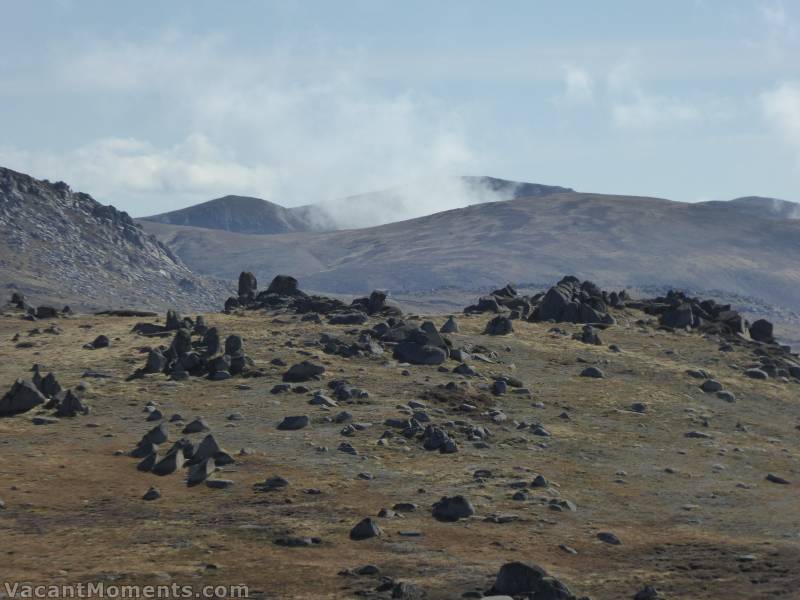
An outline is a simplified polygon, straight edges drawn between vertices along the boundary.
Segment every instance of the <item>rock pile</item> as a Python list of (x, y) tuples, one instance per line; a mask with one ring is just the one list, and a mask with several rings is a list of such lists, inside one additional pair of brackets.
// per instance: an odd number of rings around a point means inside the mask
[[(146, 374), (165, 373), (175, 380), (182, 380), (192, 376), (204, 376), (212, 380), (223, 380), (235, 375), (241, 375), (247, 377), (259, 376), (261, 372), (253, 368), (253, 362), (245, 353), (243, 339), (238, 335), (229, 335), (222, 344), (217, 327), (207, 327), (200, 316), (195, 322), (188, 318), (182, 318), (174, 311), (168, 311), (166, 323), (161, 332), (175, 331), (174, 337), (170, 345), (149, 349), (146, 364), (128, 378), (135, 379)], [(134, 327), (134, 331), (141, 333), (147, 331), (152, 332), (158, 325), (140, 323)]]
[(712, 299), (703, 300), (689, 296), (682, 292), (676, 291), (670, 291), (664, 296), (637, 301), (628, 302), (627, 306), (642, 310), (646, 313), (658, 317), (660, 326), (669, 329), (691, 329), (706, 333), (725, 335), (746, 335), (748, 328), (747, 322), (741, 314), (731, 309), (729, 304), (720, 304)]
[[(198, 443), (194, 443), (191, 439), (184, 437), (175, 442), (164, 454), (160, 454), (160, 447), (169, 441), (169, 430), (167, 424), (163, 422), (143, 435), (135, 448), (128, 455), (141, 460), (136, 467), (139, 471), (152, 473), (159, 476), (166, 476), (187, 468), (186, 482), (190, 488), (205, 481), (221, 466), (229, 465), (235, 462), (229, 453), (222, 449), (213, 435), (209, 433)], [(193, 429), (192, 433), (207, 432), (207, 428)], [(228, 486), (216, 486), (212, 483), (209, 487), (223, 488)]]
[(590, 281), (581, 281), (573, 276), (566, 276), (544, 294), (528, 320), (535, 321), (549, 321), (575, 323), (597, 323), (612, 324), (616, 321), (609, 313), (609, 308), (622, 308), (628, 296), (624, 290), (620, 292), (606, 292)]
[(518, 290), (513, 284), (509, 283), (505, 287), (495, 290), (488, 295), (480, 297), (476, 303), (465, 308), (464, 312), (468, 314), (485, 313), (494, 313), (498, 314), (507, 313), (511, 319), (520, 319), (527, 318), (531, 313), (538, 297), (523, 296), (519, 295)]
[(44, 319), (51, 319), (69, 316), (73, 313), (69, 306), (65, 306), (61, 309), (46, 305), (35, 307), (29, 304), (23, 294), (19, 292), (13, 292), (9, 301), (6, 305), (7, 309), (22, 311), (26, 320), (33, 321)]
[(340, 300), (324, 296), (310, 295), (299, 289), (297, 279), (288, 275), (276, 275), (266, 290), (258, 292), (256, 276), (249, 272), (241, 272), (239, 279), (238, 297), (228, 297), (224, 306), (224, 312), (231, 312), (238, 309), (255, 310), (281, 310), (306, 315), (314, 314), (327, 316), (330, 324), (348, 324), (355, 325), (365, 323), (370, 316), (379, 316), (386, 317), (399, 316), (403, 313), (399, 308), (388, 301), (388, 292), (379, 290), (373, 291), (369, 297), (357, 298), (348, 305)]
[(614, 319), (608, 314), (609, 308), (622, 308), (628, 297), (626, 292), (606, 292), (590, 281), (582, 282), (574, 276), (566, 276), (546, 292), (528, 296), (520, 295), (514, 285), (510, 284), (479, 299), (477, 303), (466, 308), (464, 313), (490, 313), (505, 314), (511, 319), (526, 319), (532, 321), (548, 321), (578, 323), (599, 323), (614, 324)]
[(39, 406), (49, 410), (53, 410), (56, 417), (70, 417), (89, 414), (90, 409), (81, 399), (78, 394), (68, 389), (64, 391), (53, 373), (48, 373), (45, 377), (41, 376), (39, 364), (35, 364), (32, 369), (33, 374), (30, 382), (19, 379), (13, 384), (11, 388), (0, 400), (0, 416), (10, 416), (27, 412)]

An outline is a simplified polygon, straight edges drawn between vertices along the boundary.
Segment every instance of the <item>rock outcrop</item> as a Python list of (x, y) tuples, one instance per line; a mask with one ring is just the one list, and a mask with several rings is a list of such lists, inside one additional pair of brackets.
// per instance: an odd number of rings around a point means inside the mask
[[(99, 203), (87, 194), (73, 191), (65, 182), (53, 183), (0, 167), (0, 254), (4, 259), (0, 284), (17, 284), (20, 292), (32, 298), (67, 301), (74, 307), (93, 309), (112, 306), (164, 308), (170, 304), (207, 310), (218, 304), (224, 293), (223, 285), (194, 275), (169, 248), (141, 228), (127, 213)], [(56, 315), (37, 315), (37, 318), (51, 318)]]

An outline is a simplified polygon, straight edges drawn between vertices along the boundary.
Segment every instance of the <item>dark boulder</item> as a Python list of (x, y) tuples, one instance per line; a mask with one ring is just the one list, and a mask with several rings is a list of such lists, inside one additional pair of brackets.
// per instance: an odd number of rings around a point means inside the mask
[(171, 309), (167, 311), (165, 329), (169, 331), (178, 330), (182, 325), (183, 320), (178, 312)]
[(298, 282), (296, 278), (288, 275), (277, 275), (270, 284), (267, 290), (267, 294), (276, 294), (282, 296), (294, 296), (302, 293), (298, 288)]
[(355, 525), (351, 530), (349, 536), (351, 540), (359, 541), (375, 537), (381, 536), (383, 532), (376, 522), (371, 518), (367, 517)]
[(474, 508), (469, 500), (465, 497), (461, 495), (450, 497), (444, 497), (433, 505), (432, 512), (433, 517), (440, 521), (447, 522), (454, 522), (471, 516), (475, 514)]
[(257, 281), (255, 275), (251, 272), (244, 271), (240, 273), (238, 284), (238, 299), (241, 304), (246, 304), (253, 301), (257, 294)]
[(40, 405), (45, 404), (46, 400), (45, 396), (39, 391), (33, 383), (21, 380), (17, 380), (12, 386), (10, 390), (0, 399), (0, 416), (9, 416), (26, 412)]
[(534, 598), (538, 600), (575, 600), (574, 594), (562, 583), (558, 580), (549, 576), (546, 571), (537, 565), (518, 562), (511, 562), (502, 566), (491, 590), (493, 594), (503, 594), (516, 597), (521, 596)]
[(511, 333), (514, 331), (511, 319), (505, 316), (499, 315), (488, 322), (483, 333), (490, 335), (506, 335)]
[(398, 344), (394, 350), (394, 358), (402, 362), (419, 365), (439, 365), (445, 362), (447, 358), (447, 352), (442, 348), (430, 345), (422, 345), (414, 342), (406, 341)]
[(303, 382), (318, 379), (325, 371), (325, 367), (306, 361), (293, 365), (283, 376), (283, 382)]
[(750, 326), (749, 331), (751, 338), (756, 341), (767, 343), (774, 343), (773, 331), (773, 327), (772, 323), (764, 319), (759, 319)]
[(661, 326), (677, 329), (683, 329), (688, 327), (692, 327), (695, 323), (695, 318), (693, 312), (692, 305), (688, 303), (683, 303), (663, 313), (659, 319)]
[(74, 417), (80, 414), (85, 415), (89, 414), (89, 409), (77, 396), (73, 394), (71, 390), (67, 390), (63, 397), (59, 399), (58, 407), (55, 414), (59, 417)]

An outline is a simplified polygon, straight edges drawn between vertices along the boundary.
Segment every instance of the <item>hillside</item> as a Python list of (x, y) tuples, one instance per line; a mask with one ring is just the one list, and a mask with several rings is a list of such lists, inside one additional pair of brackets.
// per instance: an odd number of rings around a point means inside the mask
[(217, 306), (227, 287), (198, 276), (191, 272), (169, 248), (144, 231), (125, 213), (99, 203), (87, 194), (73, 191), (63, 182), (51, 183), (0, 167), (0, 287), (23, 293), (31, 303), (53, 302), (59, 308), (65, 304), (84, 309), (125, 308), (161, 308), (177, 305), (200, 310)]
[(308, 231), (326, 231), (370, 227), (427, 215), (436, 211), (436, 207), (460, 207), (494, 201), (508, 200), (520, 197), (536, 197), (572, 191), (568, 188), (485, 177), (462, 176), (420, 179), (402, 186), (340, 198), (323, 200), (317, 203), (288, 208), (257, 198), (237, 196), (227, 196), (171, 212), (140, 218), (140, 222), (155, 222), (169, 225), (188, 226), (252, 234), (273, 234)]
[(726, 208), (757, 217), (783, 219), (800, 219), (800, 204), (790, 201), (773, 198), (754, 196), (746, 196), (727, 201), (711, 201), (703, 204), (715, 206), (719, 208)]
[[(616, 324), (600, 331), (598, 345), (581, 342), (582, 325), (514, 321), (512, 334), (497, 336), (483, 334), (491, 315), (458, 315), (458, 331), (446, 335), (451, 357), (439, 365), (406, 365), (392, 357), (392, 343), (371, 338), (370, 351), (344, 356), (337, 345), (364, 344), (362, 331), (390, 330), (385, 317), (372, 317), (359, 327), (312, 322), (284, 310), (204, 314), (206, 322), (157, 336), (136, 334), (138, 319), (79, 315), (59, 321), (60, 335), (28, 335), (32, 325), (9, 312), (0, 319), (0, 339), (21, 338), (20, 344), (0, 344), (0, 395), (37, 362), (90, 413), (56, 417), (52, 404), (1, 419), (0, 512), (5, 548), (2, 572), (9, 581), (63, 584), (66, 579), (129, 585), (247, 585), (250, 598), (340, 600), (346, 598), (447, 600), (493, 596), (575, 600), (795, 598), (800, 581), (799, 510), (800, 477), (797, 398), (800, 380), (776, 372), (774, 360), (799, 360), (774, 347), (734, 338), (663, 331), (652, 316), (631, 308), (611, 309)], [(154, 372), (129, 379), (148, 360), (142, 346), (168, 354), (182, 347), (185, 364), (226, 362), (208, 347), (208, 326), (222, 339), (241, 333), (236, 345), (251, 363), (247, 372), (218, 379)], [(554, 578), (528, 577), (501, 577), (502, 568), (514, 561), (537, 564)], [(444, 314), (394, 324), (416, 336), (446, 323)], [(113, 341), (107, 348), (92, 351), (82, 346), (102, 332)], [(318, 375), (286, 378), (301, 361), (310, 361)], [(103, 378), (86, 379), (86, 369), (102, 370)], [(593, 367), (602, 377), (580, 376)]]
[(800, 221), (758, 217), (710, 204), (688, 204), (653, 198), (574, 193), (561, 194), (476, 205), (412, 220), (361, 230), (269, 236), (250, 236), (191, 228), (180, 228), (149, 224), (144, 225), (166, 243), (195, 271), (233, 281), (240, 269), (250, 270), (265, 278), (281, 271), (299, 275), (310, 289), (343, 293), (359, 293), (382, 287), (399, 294), (449, 287), (468, 290), (515, 281), (521, 284), (547, 284), (566, 272), (605, 282), (614, 287), (668, 286), (721, 291), (800, 311)]
[(142, 218), (140, 221), (149, 221), (167, 224), (216, 229), (241, 233), (264, 234), (274, 234), (308, 230), (310, 227), (307, 221), (290, 210), (278, 205), (258, 198), (229, 195), (175, 211)]

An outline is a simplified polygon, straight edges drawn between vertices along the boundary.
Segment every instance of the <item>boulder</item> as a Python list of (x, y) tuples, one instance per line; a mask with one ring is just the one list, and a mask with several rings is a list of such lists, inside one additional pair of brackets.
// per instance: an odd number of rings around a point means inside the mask
[(309, 424), (310, 420), (308, 416), (304, 415), (298, 415), (296, 416), (287, 416), (278, 424), (277, 429), (284, 431), (292, 431), (304, 428)]
[(319, 378), (325, 371), (325, 367), (306, 361), (293, 365), (283, 376), (283, 382), (302, 382), (319, 379)]
[(695, 321), (691, 304), (687, 303), (683, 303), (667, 311), (662, 314), (659, 321), (662, 326), (677, 329), (681, 329), (694, 326)]
[(759, 319), (752, 324), (749, 329), (750, 336), (753, 340), (766, 343), (774, 343), (773, 331), (773, 327), (772, 323), (764, 319)]
[(165, 329), (169, 331), (178, 330), (182, 325), (182, 319), (180, 315), (177, 311), (171, 309), (167, 311), (166, 318)]
[(484, 333), (488, 335), (506, 335), (513, 332), (513, 324), (510, 318), (500, 315), (498, 315), (487, 323)]
[(474, 515), (475, 511), (470, 501), (465, 497), (461, 495), (450, 497), (443, 497), (433, 505), (432, 512), (433, 517), (440, 521), (449, 522), (454, 522)]
[(67, 390), (63, 397), (59, 400), (58, 407), (55, 414), (59, 417), (74, 417), (80, 414), (86, 415), (89, 413), (89, 409), (77, 396), (73, 394), (71, 390)]
[(351, 530), (349, 536), (351, 540), (359, 541), (375, 537), (381, 536), (383, 532), (376, 522), (371, 518), (367, 517), (355, 525)]
[(439, 365), (445, 362), (447, 358), (447, 352), (442, 348), (430, 345), (422, 345), (412, 342), (406, 341), (397, 345), (394, 350), (394, 358), (402, 362), (419, 365)]
[(536, 598), (536, 600), (575, 600), (574, 594), (562, 583), (558, 580), (549, 576), (545, 570), (537, 565), (520, 562), (511, 562), (502, 566), (490, 591), (495, 594), (503, 594), (516, 597), (521, 596)]
[(246, 304), (255, 300), (257, 293), (257, 281), (255, 275), (251, 272), (244, 271), (240, 273), (238, 284), (238, 299), (241, 304)]
[(445, 334), (459, 333), (459, 328), (458, 324), (453, 316), (449, 316), (448, 318), (439, 330), (440, 333)]
[(282, 296), (293, 296), (301, 293), (298, 287), (298, 282), (296, 278), (286, 275), (277, 275), (270, 284), (267, 290), (267, 294), (276, 294)]
[(0, 399), (0, 416), (9, 416), (26, 412), (40, 405), (45, 404), (46, 400), (45, 396), (39, 391), (33, 383), (18, 379), (12, 386), (10, 390)]

